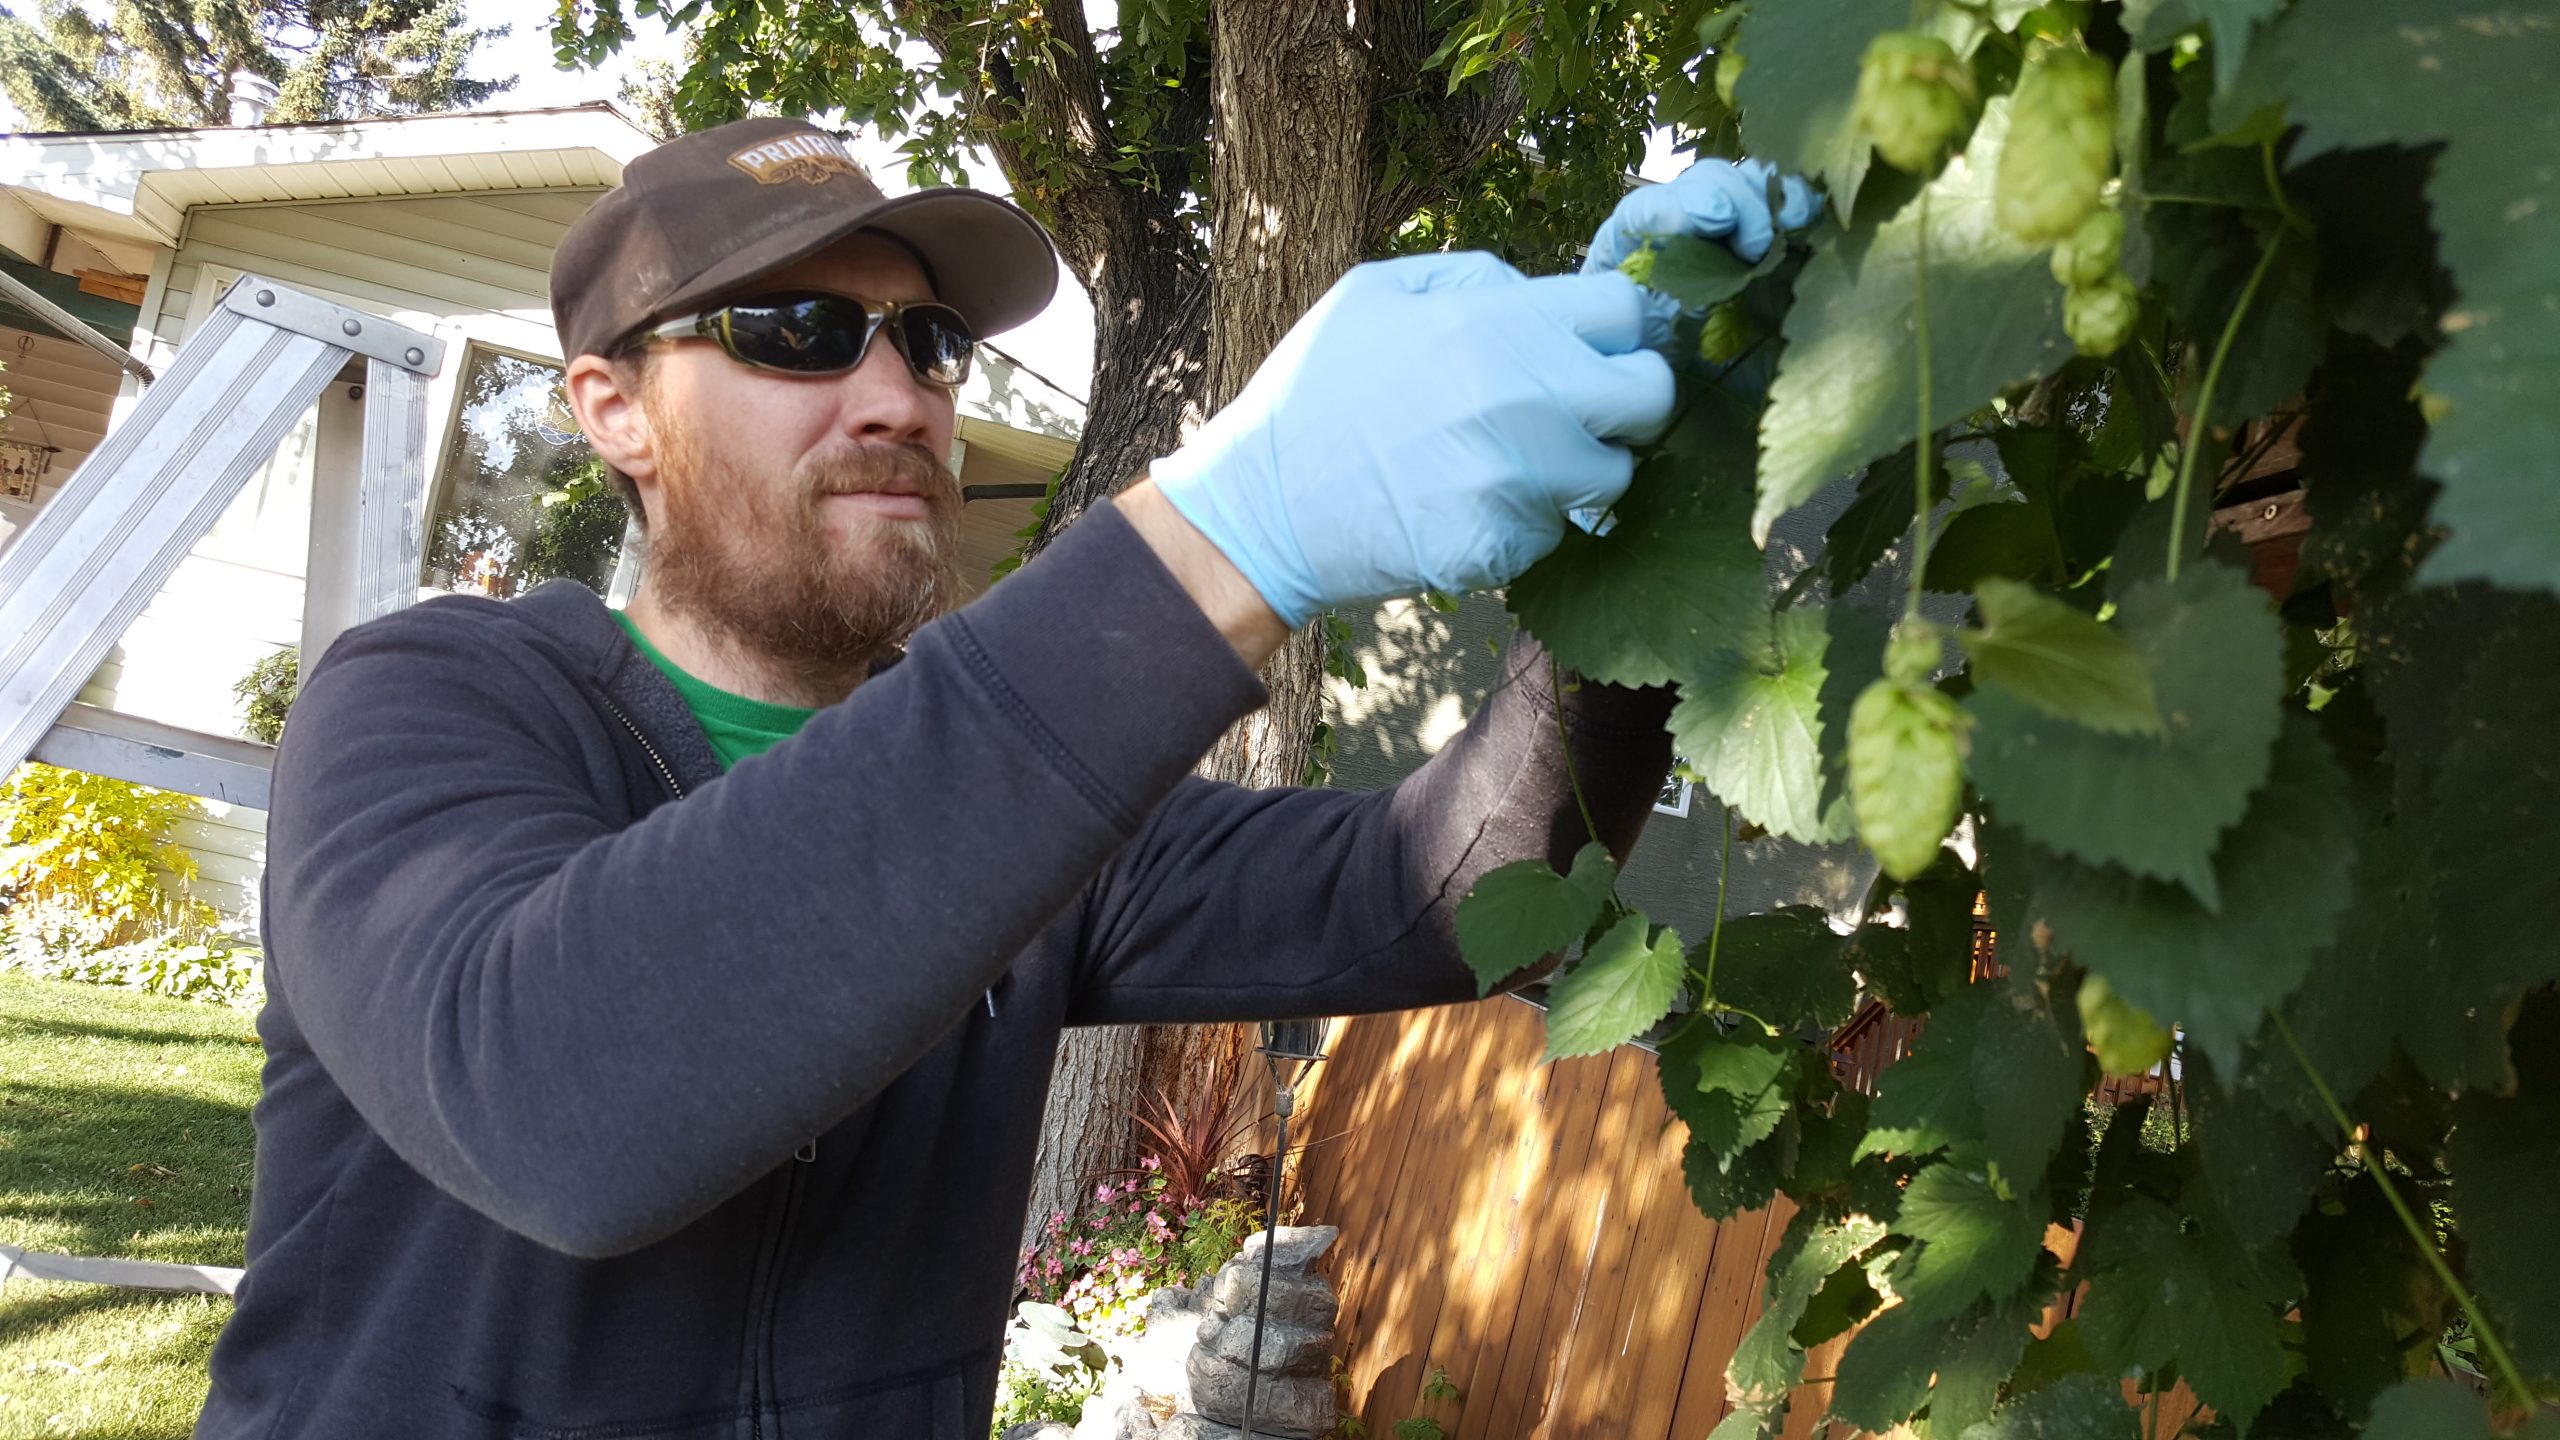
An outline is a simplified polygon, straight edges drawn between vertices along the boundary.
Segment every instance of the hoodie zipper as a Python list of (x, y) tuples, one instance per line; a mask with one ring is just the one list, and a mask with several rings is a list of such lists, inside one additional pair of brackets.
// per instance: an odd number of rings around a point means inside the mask
[(778, 1307), (782, 1268), (800, 1209), (805, 1179), (816, 1158), (817, 1142), (814, 1136), (795, 1152), (782, 1178), (782, 1198), (758, 1262), (755, 1287), (757, 1299), (750, 1363), (750, 1440), (761, 1440), (767, 1433), (763, 1423), (764, 1378), (774, 1356), (774, 1328)]
[(629, 732), (647, 755), (663, 778), (675, 798), (684, 798), (686, 792), (661, 754), (632, 719), (610, 697), (599, 694), (599, 698)]
[[(805, 1176), (817, 1157), (817, 1139), (813, 1136), (796, 1151), (783, 1178), (779, 1208), (760, 1248), (750, 1290), (756, 1298), (752, 1349), (749, 1358), (749, 1415), (751, 1440), (762, 1440), (763, 1434), (763, 1379), (773, 1352), (773, 1323), (778, 1306), (779, 1272), (799, 1206)], [(630, 716), (608, 697), (599, 697), (645, 752), (677, 800), (687, 793), (660, 752)]]

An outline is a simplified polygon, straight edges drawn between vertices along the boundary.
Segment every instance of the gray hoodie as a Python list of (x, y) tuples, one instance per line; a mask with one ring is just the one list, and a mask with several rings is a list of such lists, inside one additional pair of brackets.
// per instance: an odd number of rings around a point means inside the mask
[[(1567, 782), (1543, 654), (1518, 644), (1495, 696), (1442, 753), (1390, 792), (1246, 791), (1189, 777), (1197, 757), (1265, 692), (1124, 519), (1102, 506), (1018, 575), (916, 635), (906, 657), (781, 744), (724, 774), (678, 695), (583, 588), (554, 582), (512, 603), (442, 597), (344, 634), (307, 678), (277, 757), (264, 903), (269, 992), (247, 1280), (216, 1351), (199, 1437), (923, 1437), (985, 1437), (1045, 1094), (1064, 1026), (1349, 1014), (1457, 1002), (1475, 994), (1452, 941), (1451, 909), (1480, 872), (1524, 855), (1565, 863), (1585, 837)], [(1577, 768), (1605, 841), (1621, 853), (1635, 841), (1667, 763), (1666, 695), (1583, 686), (1564, 699)]]

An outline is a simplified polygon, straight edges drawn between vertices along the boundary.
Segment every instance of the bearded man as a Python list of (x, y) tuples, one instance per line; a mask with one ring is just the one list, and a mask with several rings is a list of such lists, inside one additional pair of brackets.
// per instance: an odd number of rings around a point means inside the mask
[[(1006, 202), (963, 189), (883, 197), (827, 134), (764, 118), (683, 137), (633, 162), (559, 248), (552, 297), (576, 418), (646, 530), (646, 577), (624, 613), (565, 581), (509, 601), (447, 596), (346, 632), (309, 674), (277, 757), (265, 892), (268, 1003), (247, 1278), (215, 1355), (200, 1437), (968, 1437), (986, 1436), (1046, 1088), (1064, 1026), (1338, 1015), (1472, 1000), (1450, 913), (1480, 873), (1527, 855), (1564, 863), (1592, 836), (1572, 796), (1577, 773), (1600, 841), (1625, 854), (1666, 771), (1665, 695), (1586, 685), (1557, 698), (1546, 659), (1525, 641), (1468, 729), (1392, 792), (1246, 791), (1189, 777), (1208, 745), (1266, 698), (1255, 671), (1295, 626), (1335, 603), (1504, 583), (1628, 484), (1629, 450), (1669, 419), (1668, 312), (1613, 267), (1645, 233), (1723, 234), (1754, 258), (1772, 241), (1766, 170), (1713, 163), (1629, 198), (1579, 276), (1526, 279), (1485, 255), (1429, 256), (1357, 268), (1306, 316), (1231, 407), (1017, 574), (953, 610), (957, 486), (944, 465), (976, 340), (1039, 312), (1057, 271), (1040, 227)], [(1778, 219), (1803, 224), (1811, 198), (1793, 186)]]

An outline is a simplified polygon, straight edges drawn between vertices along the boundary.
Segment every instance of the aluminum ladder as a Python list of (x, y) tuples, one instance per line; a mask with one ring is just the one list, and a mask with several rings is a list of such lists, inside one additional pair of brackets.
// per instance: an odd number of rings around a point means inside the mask
[[(355, 359), (364, 360), (362, 440), (353, 554), (354, 624), (414, 602), (423, 556), (427, 382), (441, 367), (445, 345), (435, 337), (255, 275), (243, 275), (145, 392), (139, 403), (0, 556), (0, 776), (28, 758), (261, 809), (268, 807), (269, 747), (231, 737), (207, 735), (73, 702), (81, 687), (287, 433)], [(117, 345), (2, 274), (9, 297), (146, 380), (150, 371)]]

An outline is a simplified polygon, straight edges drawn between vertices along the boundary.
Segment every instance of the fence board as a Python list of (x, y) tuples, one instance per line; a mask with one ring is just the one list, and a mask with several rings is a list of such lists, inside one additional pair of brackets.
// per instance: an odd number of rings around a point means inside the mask
[(1486, 1208), (1500, 1219), (1488, 1241), (1466, 1264), (1472, 1276), (1467, 1303), (1486, 1333), (1463, 1372), (1453, 1367), (1451, 1378), (1461, 1391), (1451, 1434), (1459, 1440), (1488, 1440), (1506, 1433), (1491, 1426), (1506, 1362), (1540, 1343), (1544, 1307), (1569, 1242), (1570, 1218), (1587, 1199), (1575, 1185), (1588, 1154), (1613, 1063), (1605, 1054), (1542, 1066), (1507, 1188)]
[[(1542, 1067), (1543, 1015), (1529, 1005), (1499, 1002), (1345, 1021), (1304, 1105), (1305, 1134), (1326, 1139), (1300, 1163), (1307, 1219), (1344, 1227), (1326, 1266), (1341, 1292), (1346, 1405), (1378, 1437), (1420, 1410), (1419, 1389), (1435, 1365), (1445, 1369), (1462, 1398), (1431, 1407), (1455, 1440), (1696, 1439), (1729, 1413), (1723, 1372), (1758, 1312), (1763, 1273), (1794, 1212), (1786, 1201), (1717, 1225), (1695, 1211), (1679, 1168), (1686, 1132), (1662, 1100), (1655, 1056), (1637, 1047)], [(1920, 1043), (1926, 1026), (1872, 1002), (1832, 1038), (1832, 1065), (1843, 1084), (1872, 1094), (1878, 1075)], [(1817, 1438), (1845, 1335), (1813, 1350), (1785, 1430), (1789, 1440)], [(2169, 1087), (2163, 1072), (2106, 1082), (2102, 1104)], [(1977, 923), (1974, 979), (2003, 977), (1988, 925)], [(2048, 1240), (2067, 1261), (2078, 1237), (2059, 1229)], [(2183, 1390), (2163, 1405), (2164, 1419), (2193, 1407)], [(2071, 1311), (2068, 1293), (2048, 1312), (2047, 1325)]]
[[(1506, 1440), (1529, 1433), (1541, 1420), (1553, 1397), (1554, 1366), (1573, 1316), (1572, 1297), (1579, 1295), (1608, 1214), (1609, 1157), (1623, 1146), (1631, 1117), (1653, 1073), (1634, 1053), (1624, 1052), (1565, 1063), (1599, 1068), (1602, 1086), (1592, 1105), (1582, 1145), (1569, 1157), (1559, 1154), (1561, 1182), (1550, 1185), (1555, 1202), (1540, 1228), (1540, 1243), (1550, 1252), (1542, 1262), (1530, 1251), (1530, 1279), (1521, 1288), (1513, 1333), (1477, 1432), (1489, 1440)], [(1488, 1388), (1480, 1377), (1477, 1394)]]

